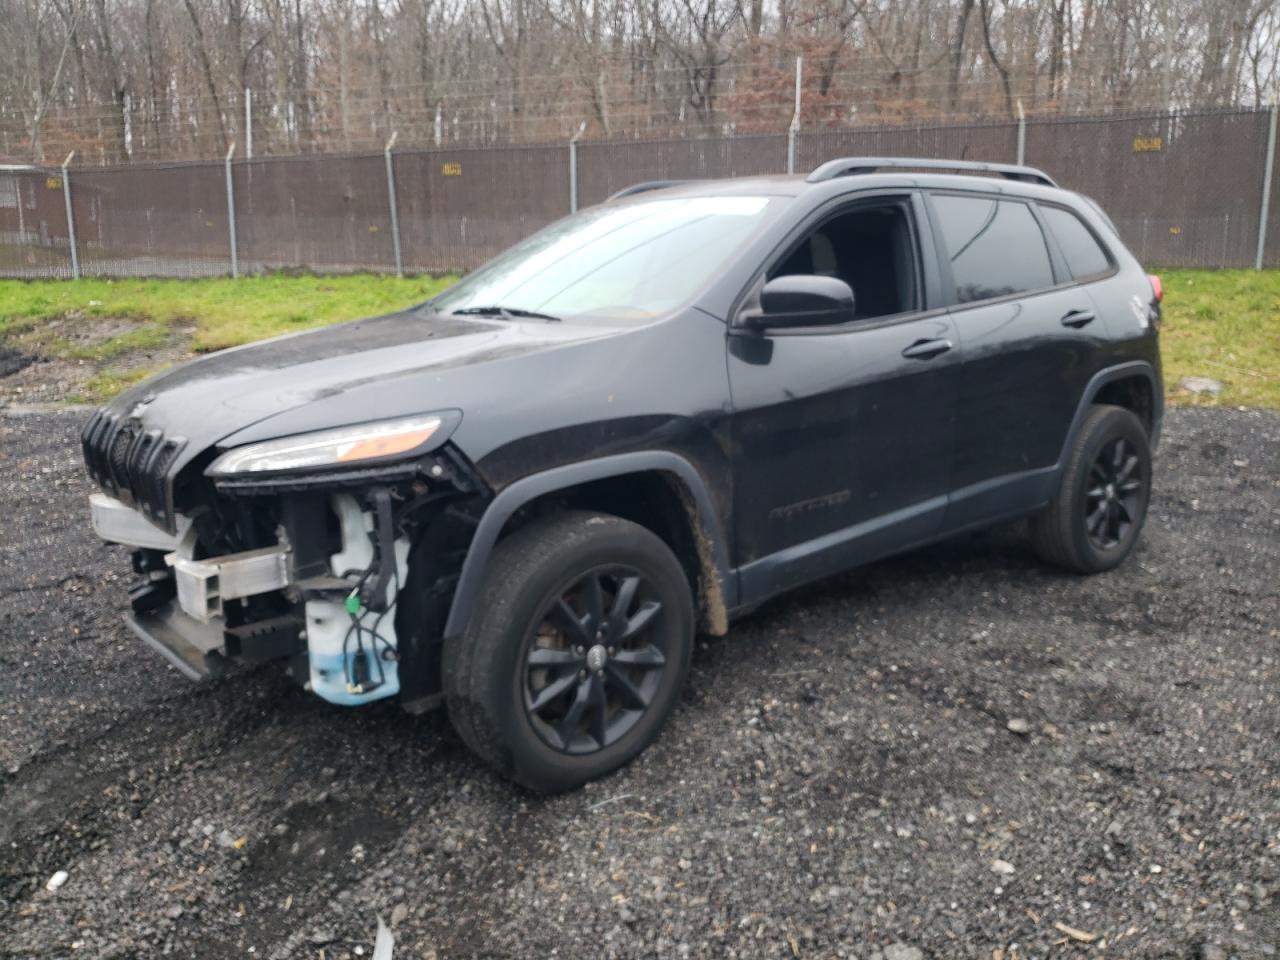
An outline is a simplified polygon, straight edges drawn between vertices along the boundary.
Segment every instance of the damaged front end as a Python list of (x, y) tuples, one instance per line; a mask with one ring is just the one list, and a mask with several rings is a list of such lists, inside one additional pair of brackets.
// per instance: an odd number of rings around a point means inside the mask
[(458, 418), (449, 414), (320, 432), (164, 461), (153, 451), (183, 442), (116, 421), (104, 411), (83, 431), (86, 463), (103, 491), (90, 497), (94, 530), (105, 540), (130, 546), (136, 581), (131, 588), (130, 629), (193, 680), (220, 673), (234, 662), (287, 661), (292, 674), (320, 697), (337, 704), (354, 705), (397, 695), (414, 712), (432, 707), (441, 699), (440, 656), (443, 628), (461, 563), (489, 491), (464, 458), (446, 442)]

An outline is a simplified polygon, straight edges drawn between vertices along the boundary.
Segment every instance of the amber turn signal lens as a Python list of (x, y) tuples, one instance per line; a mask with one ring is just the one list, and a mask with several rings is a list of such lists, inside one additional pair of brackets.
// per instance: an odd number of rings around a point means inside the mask
[(435, 430), (426, 429), (386, 436), (374, 437), (357, 441), (340, 455), (336, 462), (341, 463), (378, 458), (406, 452), (426, 442)]

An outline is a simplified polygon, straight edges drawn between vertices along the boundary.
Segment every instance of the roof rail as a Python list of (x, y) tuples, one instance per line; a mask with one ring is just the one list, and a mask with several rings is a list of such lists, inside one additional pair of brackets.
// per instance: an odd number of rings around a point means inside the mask
[(971, 161), (896, 157), (847, 157), (828, 161), (815, 169), (806, 177), (806, 182), (816, 183), (844, 176), (872, 173), (882, 169), (898, 168), (986, 173), (1024, 182), (1056, 187), (1056, 182), (1041, 170), (1029, 166)]
[(632, 184), (616, 192), (608, 197), (606, 202), (648, 191), (663, 189), (688, 183), (688, 180), (656, 180)]

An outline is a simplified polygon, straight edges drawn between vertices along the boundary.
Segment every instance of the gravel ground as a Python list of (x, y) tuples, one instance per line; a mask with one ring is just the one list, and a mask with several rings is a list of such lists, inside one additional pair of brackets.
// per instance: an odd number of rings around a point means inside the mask
[[(858, 957), (866, 960), (1087, 955), (1215, 959), (1272, 956), (1280, 945), (1280, 600), (1280, 414), (1177, 408), (1169, 414), (1151, 517), (1137, 556), (1113, 574), (1085, 580), (1043, 570), (1012, 527), (908, 555), (797, 593), (737, 625), (728, 639), (700, 643), (686, 697), (661, 741), (627, 770), (574, 794), (545, 800), (522, 793), (478, 766), (438, 717), (407, 718), (390, 704), (346, 712), (294, 688), (271, 666), (206, 686), (192, 686), (133, 639), (119, 622), (127, 576), (125, 553), (96, 543), (88, 529), (75, 431), (83, 414), (0, 414), (0, 957), (368, 957), (380, 914), (395, 930), (397, 957)], [(60, 890), (45, 889), (56, 870), (69, 874)]]

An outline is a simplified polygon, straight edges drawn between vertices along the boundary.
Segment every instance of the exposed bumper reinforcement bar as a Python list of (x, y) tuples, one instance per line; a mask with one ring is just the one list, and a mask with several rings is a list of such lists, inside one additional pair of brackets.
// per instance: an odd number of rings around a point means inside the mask
[(179, 604), (189, 616), (204, 624), (223, 614), (223, 601), (243, 598), (282, 589), (291, 583), (288, 548), (278, 545), (204, 560), (187, 559), (174, 554), (166, 555), (166, 561), (173, 567)]
[(126, 614), (125, 621), (130, 630), (190, 679), (198, 681), (213, 678), (225, 671), (229, 662), (219, 653), (223, 643), (223, 631), (216, 625), (202, 624), (187, 616), (172, 603), (158, 612), (148, 614), (132, 613)]

